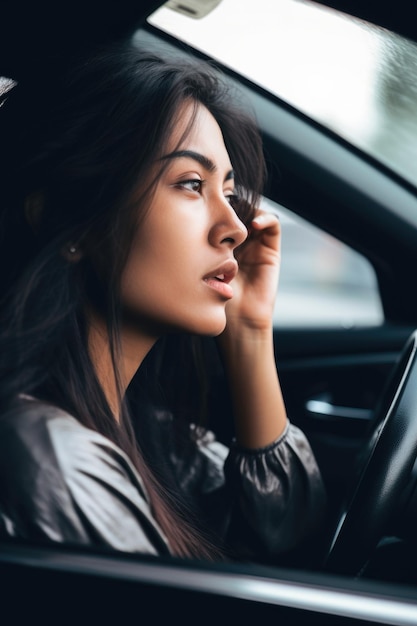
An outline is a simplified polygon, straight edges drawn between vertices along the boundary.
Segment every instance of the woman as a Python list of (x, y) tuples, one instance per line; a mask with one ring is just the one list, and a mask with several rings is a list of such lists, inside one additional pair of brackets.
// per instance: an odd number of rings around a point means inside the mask
[[(205, 66), (169, 61), (130, 47), (98, 53), (54, 81), (43, 74), (32, 84), (15, 85), (1, 108), (2, 142), (2, 286), (0, 358), (0, 496), (1, 534), (36, 541), (52, 541), (105, 546), (127, 551), (204, 558), (271, 558), (294, 547), (316, 529), (323, 512), (323, 490), (318, 468), (304, 435), (288, 422), (275, 366), (272, 339), (272, 314), (279, 273), (280, 230), (277, 218), (256, 208), (265, 175), (261, 141), (253, 122), (238, 108), (223, 83)], [(184, 333), (216, 338), (230, 384), (236, 439), (228, 450), (203, 429), (189, 424), (187, 442), (174, 433), (181, 431), (176, 415), (128, 398), (137, 377), (164, 338)], [(159, 458), (150, 448), (164, 450)]]

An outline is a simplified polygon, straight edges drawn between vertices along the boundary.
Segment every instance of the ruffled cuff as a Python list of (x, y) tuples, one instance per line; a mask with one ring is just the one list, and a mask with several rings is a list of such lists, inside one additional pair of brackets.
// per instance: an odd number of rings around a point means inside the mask
[(319, 469), (312, 450), (304, 433), (292, 424), (288, 423), (285, 430), (279, 438), (264, 448), (253, 449), (243, 448), (234, 441), (225, 464), (225, 475), (233, 500), (233, 507), (230, 538), (239, 545), (239, 551), (243, 547), (258, 554), (263, 553), (270, 555), (288, 551), (316, 530), (323, 517), (325, 505), (324, 489)]
[(271, 443), (266, 446), (257, 448), (249, 448), (242, 446), (238, 443), (236, 439), (233, 439), (231, 446), (231, 449), (235, 450), (239, 454), (257, 455), (261, 455), (269, 452), (273, 450), (283, 442), (286, 438), (290, 429), (290, 422), (287, 420), (286, 426), (283, 432), (278, 438)]

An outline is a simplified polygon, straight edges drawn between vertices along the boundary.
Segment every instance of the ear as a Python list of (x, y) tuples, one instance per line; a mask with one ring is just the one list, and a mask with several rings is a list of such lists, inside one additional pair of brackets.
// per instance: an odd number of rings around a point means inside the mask
[(24, 204), (24, 211), (26, 220), (29, 225), (35, 233), (38, 231), (40, 224), (42, 216), (44, 205), (44, 196), (42, 191), (31, 192), (25, 199)]

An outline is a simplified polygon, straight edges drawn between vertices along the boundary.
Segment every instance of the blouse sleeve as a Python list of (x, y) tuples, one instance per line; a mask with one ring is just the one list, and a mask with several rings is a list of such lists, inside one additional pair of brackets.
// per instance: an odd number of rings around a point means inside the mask
[(100, 545), (127, 552), (138, 552), (146, 554), (169, 554), (168, 544), (152, 513), (147, 492), (140, 476), (125, 453), (105, 437), (80, 425), (74, 420), (65, 417), (55, 419), (48, 424), (49, 435), (54, 447), (54, 452), (65, 484), (65, 488), (76, 511), (79, 522), (88, 536), (88, 543)]
[(209, 522), (240, 557), (272, 557), (290, 550), (315, 533), (324, 515), (326, 498), (321, 475), (312, 450), (304, 433), (289, 422), (284, 432), (277, 440), (267, 447), (258, 449), (244, 449), (234, 442), (229, 449), (217, 441), (211, 432), (202, 433), (198, 439), (198, 460), (192, 472), (194, 487), (198, 485), (200, 504), (205, 511)]
[(33, 541), (92, 545), (129, 552), (138, 552), (153, 555), (170, 553), (166, 538), (153, 517), (148, 496), (140, 476), (127, 456), (107, 438), (83, 426), (71, 416), (51, 406), (29, 400), (3, 416), (0, 422), (0, 536), (11, 536)]

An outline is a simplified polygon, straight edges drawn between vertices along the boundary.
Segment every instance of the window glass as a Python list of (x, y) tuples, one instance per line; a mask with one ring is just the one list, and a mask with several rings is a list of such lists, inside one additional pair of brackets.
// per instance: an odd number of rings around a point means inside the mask
[[(417, 186), (417, 44), (389, 31), (307, 0), (223, 0), (210, 4), (215, 7), (198, 18), (200, 5), (209, 5), (203, 0), (171, 0), (166, 7), (160, 9), (150, 17), (151, 24), (181, 39), (268, 90), (379, 160), (405, 179)], [(188, 5), (195, 13), (195, 17), (185, 10)]]
[(286, 209), (264, 198), (263, 208), (278, 214), (282, 230), (282, 260), (279, 289), (275, 307), (274, 322), (276, 326), (331, 327), (339, 327), (348, 328), (360, 326), (380, 325), (383, 321), (383, 313), (375, 273), (370, 263), (360, 254)]
[(15, 84), (16, 83), (12, 80), (6, 77), (0, 76), (0, 96), (1, 96), (11, 89)]

